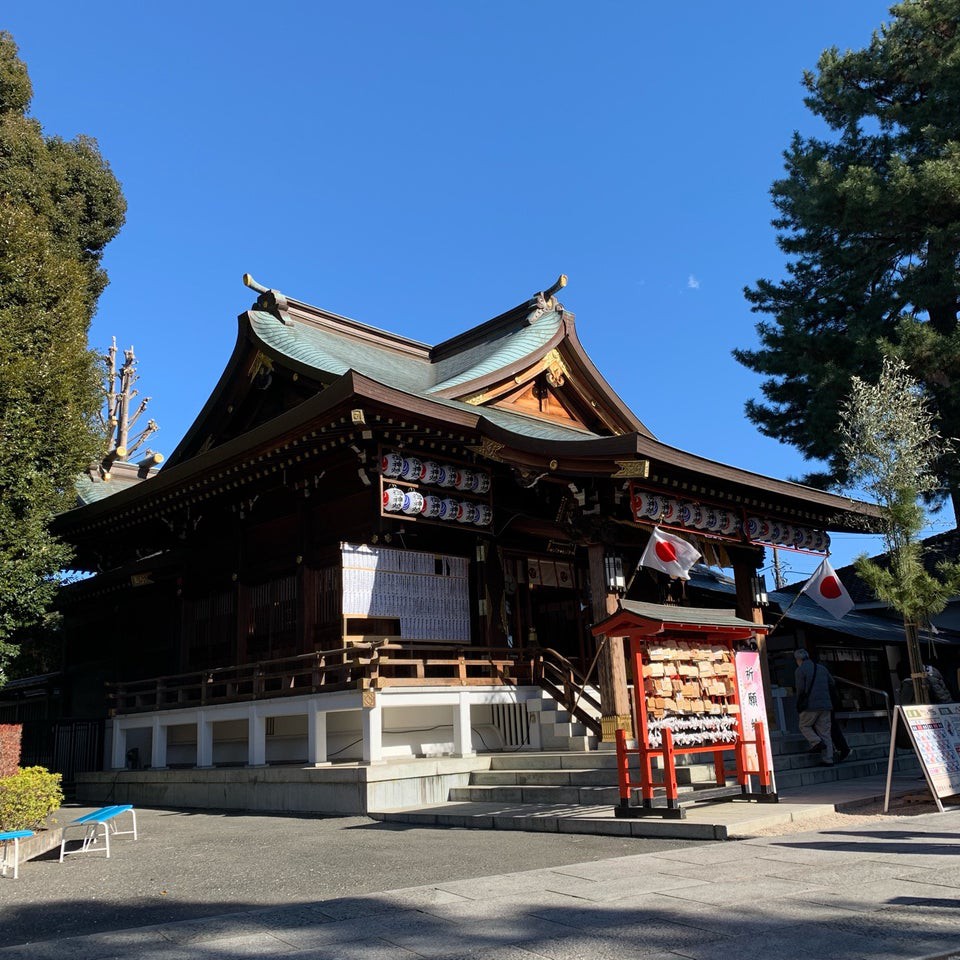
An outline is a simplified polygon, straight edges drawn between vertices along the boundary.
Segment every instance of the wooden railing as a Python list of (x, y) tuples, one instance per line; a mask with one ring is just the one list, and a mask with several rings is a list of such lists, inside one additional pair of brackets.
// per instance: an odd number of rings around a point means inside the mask
[(539, 685), (596, 735), (600, 736), (600, 702), (571, 662), (555, 651), (544, 648), (532, 651), (405, 641), (388, 638), (357, 638), (344, 647), (297, 656), (107, 685), (114, 713), (122, 714), (182, 708), (354, 689), (425, 686)]
[(114, 712), (121, 714), (191, 707), (350, 689), (381, 689), (393, 686), (466, 686), (534, 683), (532, 659), (507, 649), (400, 642), (388, 637), (377, 640), (357, 639), (345, 647), (298, 656), (107, 685)]
[(542, 648), (533, 653), (532, 670), (534, 682), (547, 692), (571, 714), (597, 736), (601, 736), (602, 725), (599, 718), (602, 712), (600, 701), (587, 684), (587, 680), (570, 661), (554, 650), (547, 648)]

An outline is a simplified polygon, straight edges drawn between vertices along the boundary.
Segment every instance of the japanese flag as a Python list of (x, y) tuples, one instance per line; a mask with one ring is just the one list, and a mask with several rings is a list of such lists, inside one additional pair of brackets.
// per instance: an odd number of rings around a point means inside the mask
[(661, 571), (674, 578), (689, 579), (689, 569), (700, 559), (701, 554), (688, 542), (678, 537), (660, 531), (659, 527), (655, 526), (640, 561), (641, 565), (647, 566)]
[(839, 580), (828, 560), (825, 558), (814, 574), (801, 590), (801, 593), (808, 593), (811, 598), (835, 618), (840, 619), (848, 613), (854, 607), (854, 603), (847, 591)]

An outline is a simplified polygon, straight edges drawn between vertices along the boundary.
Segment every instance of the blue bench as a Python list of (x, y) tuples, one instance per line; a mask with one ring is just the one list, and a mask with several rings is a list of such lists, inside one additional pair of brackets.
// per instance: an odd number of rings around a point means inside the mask
[[(29, 830), (14, 831), (0, 832), (0, 841), (3, 847), (3, 857), (0, 861), (0, 875), (6, 876), (7, 871), (12, 865), (13, 879), (18, 879), (19, 856), (19, 840), (34, 836), (33, 831)], [(8, 851), (12, 842), (13, 849), (13, 859), (11, 864)]]
[[(61, 864), (66, 855), (81, 852), (93, 852), (105, 850), (106, 858), (110, 857), (110, 836), (132, 835), (137, 840), (136, 812), (131, 804), (120, 804), (103, 807), (75, 819), (64, 827), (60, 853)], [(80, 846), (72, 850), (67, 850), (68, 830), (81, 827), (84, 831)], [(120, 830), (116, 819), (125, 813), (130, 813), (132, 820), (131, 829)]]

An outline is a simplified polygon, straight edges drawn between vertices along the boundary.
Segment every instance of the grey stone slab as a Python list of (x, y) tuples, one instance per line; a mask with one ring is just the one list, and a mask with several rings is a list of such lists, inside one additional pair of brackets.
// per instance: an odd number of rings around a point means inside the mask
[(705, 864), (686, 864), (678, 862), (658, 867), (658, 872), (649, 876), (658, 877), (671, 886), (688, 881), (719, 882), (729, 883), (742, 881), (764, 876), (781, 874), (792, 869), (805, 869), (804, 865), (757, 858), (751, 858), (746, 860), (733, 859), (727, 863)]
[(325, 948), (373, 937), (376, 932), (375, 924), (377, 917), (353, 917), (353, 918), (325, 923), (316, 923), (290, 924), (281, 929), (276, 927), (272, 932), (275, 936), (295, 949), (300, 950)]
[(564, 924), (561, 918), (573, 915), (583, 910), (585, 906), (584, 901), (562, 894), (537, 892), (526, 895), (519, 894), (510, 898), (508, 902), (501, 900), (468, 900), (455, 903), (439, 904), (424, 907), (423, 911), (456, 923), (465, 924), (486, 922), (490, 917), (499, 917), (505, 915), (530, 918), (539, 918), (547, 911), (551, 911), (550, 916), (543, 918)]
[(379, 895), (363, 895), (355, 897), (345, 897), (322, 901), (316, 904), (316, 910), (334, 920), (346, 920), (358, 917), (365, 917), (378, 913), (391, 912), (395, 910), (406, 909), (386, 901)]
[(508, 945), (506, 946), (482, 946), (475, 949), (471, 949), (465, 946), (462, 950), (456, 948), (453, 953), (439, 954), (432, 960), (542, 960), (543, 955), (526, 949), (521, 945)]
[(442, 926), (429, 922), (437, 918), (424, 917), (422, 921), (403, 924), (386, 922), (377, 925), (375, 932), (378, 938), (397, 944), (429, 959), (460, 952), (479, 954), (508, 945), (514, 946), (556, 938), (570, 933), (570, 927), (529, 915), (514, 913), (496, 913), (492, 911), (487, 916), (464, 922), (449, 922)]
[(717, 910), (714, 904), (683, 900), (656, 893), (649, 893), (632, 898), (601, 904), (582, 902), (579, 906), (545, 907), (533, 911), (536, 915), (568, 926), (579, 931), (587, 931), (600, 936), (614, 932), (629, 934), (666, 924), (670, 930), (676, 925), (707, 935), (722, 935), (728, 932), (728, 924), (724, 918), (724, 912)]
[(721, 905), (743, 902), (754, 902), (799, 894), (806, 889), (814, 887), (814, 884), (769, 877), (757, 879), (753, 881), (730, 884), (720, 882), (691, 885), (663, 892), (661, 896)]
[(543, 941), (529, 947), (537, 957), (546, 958), (550, 960), (678, 960), (677, 953), (648, 946), (641, 942), (620, 940), (613, 938), (589, 937), (571, 937), (550, 941)]
[(589, 880), (601, 880), (612, 879), (628, 873), (641, 872), (660, 869), (662, 865), (653, 854), (646, 853), (632, 856), (620, 857), (553, 867), (554, 872), (580, 877)]
[[(394, 944), (370, 937), (347, 943), (340, 943), (326, 947), (313, 948), (307, 951), (288, 954), (290, 960), (419, 960), (419, 955)], [(216, 954), (212, 957), (208, 955), (201, 960), (230, 960)]]
[(954, 908), (948, 911), (933, 909), (921, 903), (910, 906), (895, 906), (867, 915), (860, 913), (850, 913), (820, 921), (828, 925), (844, 931), (887, 940), (904, 941), (914, 944), (918, 955), (932, 953), (946, 943), (946, 949), (955, 948), (960, 944), (960, 909)]
[[(806, 890), (796, 894), (799, 898), (827, 906), (870, 913), (896, 906), (931, 901), (936, 902), (944, 899), (946, 887), (899, 879), (892, 879), (849, 885), (839, 889), (827, 887)], [(946, 897), (952, 900), (952, 895), (947, 892)]]
[(114, 931), (80, 937), (43, 941), (2, 948), (0, 952), (6, 960), (62, 960), (65, 956), (75, 960), (106, 960), (115, 956), (132, 956), (157, 945), (169, 947), (170, 943), (157, 928)]
[(656, 852), (649, 855), (652, 860), (664, 860), (692, 864), (712, 864), (728, 862), (735, 859), (740, 860), (748, 859), (759, 855), (754, 849), (739, 841)]
[(948, 890), (954, 890), (953, 894), (945, 892), (944, 896), (948, 896), (960, 894), (960, 864), (952, 867), (944, 867), (933, 869), (902, 869), (892, 863), (890, 867), (896, 871), (896, 876), (901, 879), (937, 886), (942, 886)]
[(420, 909), (427, 910), (435, 906), (450, 904), (461, 904), (471, 902), (466, 897), (437, 887), (427, 886), (423, 887), (411, 888), (370, 896), (368, 899), (380, 901), (385, 907), (394, 907), (398, 909)]
[(164, 938), (171, 942), (179, 944), (187, 944), (217, 939), (237, 938), (249, 935), (257, 935), (263, 933), (263, 927), (256, 913), (244, 912), (203, 919), (166, 924), (158, 928)]
[(408, 914), (379, 918), (368, 926), (368, 933), (383, 941), (397, 945), (425, 957), (434, 957), (464, 949), (465, 945), (473, 943), (479, 946), (502, 946), (506, 943), (488, 934), (486, 923), (459, 924), (431, 914), (415, 911)]
[(808, 960), (812, 958), (828, 958), (834, 960), (917, 960), (917, 951), (909, 952), (909, 946), (902, 941), (892, 941), (837, 929), (833, 927), (822, 927), (812, 923), (789, 926), (770, 921), (762, 930), (734, 938), (684, 945), (682, 953), (691, 960), (748, 960)]
[(586, 883), (569, 894), (575, 898), (598, 903), (623, 901), (645, 893), (684, 889), (710, 882), (704, 879), (695, 879), (685, 876), (674, 876), (656, 873), (626, 875), (620, 878)]
[(527, 894), (535, 890), (554, 892), (575, 892), (586, 883), (582, 879), (552, 870), (533, 871), (442, 883), (437, 885), (438, 889), (470, 899), (499, 899), (512, 896), (515, 892)]
[(822, 887), (839, 887), (851, 884), (858, 884), (895, 879), (902, 872), (893, 864), (883, 863), (875, 861), (858, 861), (853, 863), (815, 864), (779, 864), (765, 871), (765, 875), (774, 878), (789, 880)]
[[(264, 932), (245, 936), (221, 938), (197, 942), (176, 944), (175, 949), (187, 956), (196, 955), (197, 958), (208, 958), (212, 955), (218, 958), (231, 958), (268, 957), (289, 955), (292, 951), (291, 945)], [(160, 960), (169, 956), (169, 946), (153, 946), (136, 954), (138, 960)]]
[(894, 852), (886, 853), (880, 852), (867, 855), (867, 859), (879, 862), (893, 863), (903, 868), (915, 868), (919, 870), (928, 870), (951, 869), (955, 867), (960, 867), (960, 845), (949, 852), (932, 852), (943, 850), (939, 847), (935, 848), (930, 852), (906, 852), (901, 850)]

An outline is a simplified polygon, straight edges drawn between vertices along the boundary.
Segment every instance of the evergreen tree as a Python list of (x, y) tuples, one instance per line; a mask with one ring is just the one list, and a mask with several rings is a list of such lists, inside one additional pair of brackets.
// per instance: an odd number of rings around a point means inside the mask
[[(900, 355), (931, 398), (942, 435), (960, 437), (960, 334), (958, 328), (960, 233), (960, 0), (908, 0), (890, 9), (894, 19), (874, 34), (868, 48), (841, 54), (835, 47), (821, 54), (816, 72), (805, 73), (806, 104), (832, 131), (826, 139), (796, 135), (785, 155), (786, 176), (772, 185), (779, 245), (788, 258), (786, 280), (762, 279), (744, 292), (754, 311), (768, 316), (757, 325), (760, 348), (733, 351), (737, 360), (765, 378), (760, 388), (766, 401), (749, 400), (745, 411), (762, 433), (793, 444), (809, 459), (825, 461), (825, 470), (807, 475), (805, 481), (823, 487), (845, 480), (846, 464), (840, 450), (839, 411), (854, 374), (876, 381), (885, 355)], [(945, 455), (937, 464), (934, 496), (946, 490), (960, 506), (960, 467), (955, 456)]]
[(44, 620), (56, 588), (55, 574), (69, 562), (69, 549), (49, 533), (50, 518), (72, 503), (74, 478), (103, 450), (95, 416), (100, 402), (98, 358), (87, 346), (88, 326), (107, 278), (99, 263), (105, 246), (120, 230), (126, 207), (119, 184), (92, 139), (83, 136), (71, 141), (45, 136), (39, 123), (27, 115), (32, 93), (30, 79), (11, 36), (0, 31), (0, 679), (20, 633)]
[(905, 364), (897, 358), (885, 359), (878, 382), (871, 384), (854, 375), (850, 395), (841, 408), (842, 420), (840, 454), (846, 462), (849, 481), (870, 494), (881, 509), (881, 533), (887, 551), (882, 564), (861, 556), (856, 559), (856, 570), (875, 595), (903, 616), (913, 686), (917, 702), (930, 702), (918, 641), (919, 628), (943, 608), (960, 587), (960, 563), (941, 563), (936, 577), (925, 568), (919, 535), (926, 519), (918, 500), (938, 485), (933, 466), (952, 452), (952, 445), (939, 437), (928, 402), (918, 382), (909, 375)]

